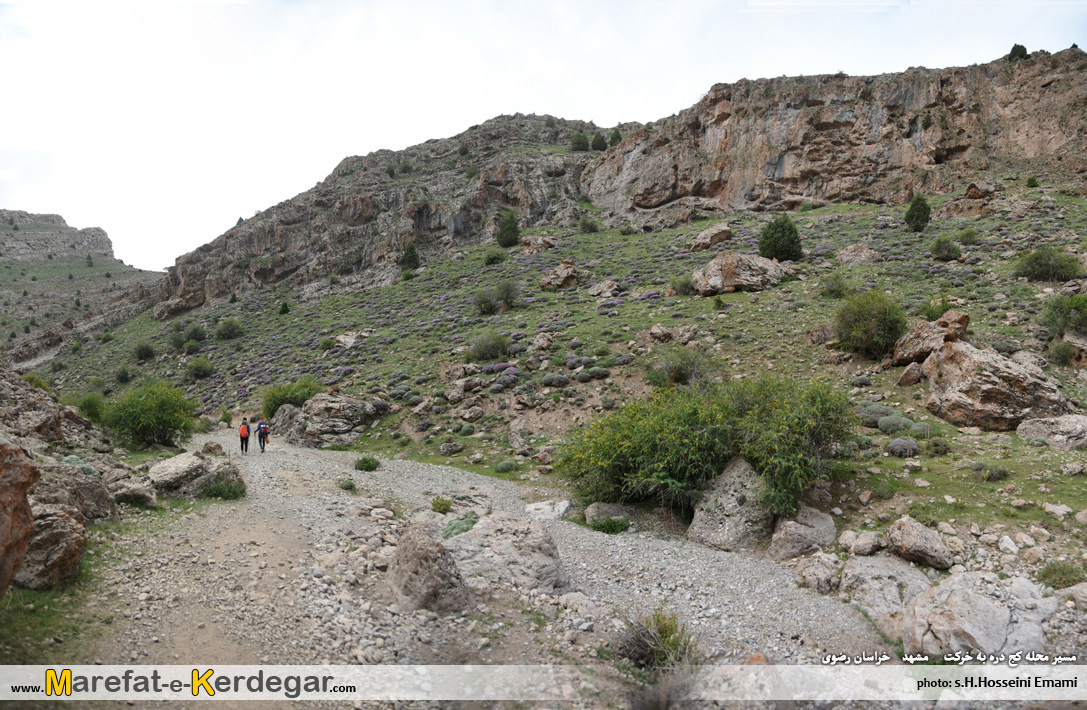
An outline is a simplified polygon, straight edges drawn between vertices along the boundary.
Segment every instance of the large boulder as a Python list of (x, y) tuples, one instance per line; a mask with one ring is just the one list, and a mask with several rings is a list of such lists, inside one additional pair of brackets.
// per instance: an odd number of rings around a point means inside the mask
[(27, 498), (27, 491), (39, 480), (40, 472), (36, 464), (17, 446), (0, 436), (0, 597), (2, 597), (13, 580), (27, 550), (33, 531), (33, 521), (30, 504)]
[(822, 594), (828, 594), (839, 586), (842, 563), (836, 556), (821, 552), (817, 552), (811, 557), (803, 560), (798, 564), (795, 572), (794, 579), (798, 586), (812, 589)]
[(731, 229), (722, 223), (719, 223), (708, 228), (699, 233), (688, 246), (689, 251), (694, 252), (704, 251), (717, 244), (731, 239), (732, 235)]
[(851, 557), (845, 564), (839, 586), (840, 591), (848, 595), (850, 601), (861, 607), (888, 637), (895, 639), (901, 636), (901, 624), (904, 607), (918, 595), (931, 587), (931, 583), (922, 571), (901, 558), (889, 555), (876, 555), (869, 557)]
[(722, 293), (730, 293), (738, 290), (761, 291), (777, 285), (783, 278), (791, 273), (789, 269), (775, 261), (758, 256), (733, 252), (722, 252), (707, 264), (695, 270), (693, 274), (694, 287), (701, 297)]
[(1016, 430), (1017, 435), (1024, 440), (1039, 438), (1045, 439), (1049, 446), (1062, 451), (1069, 451), (1087, 448), (1087, 416), (1070, 414), (1057, 417), (1027, 419), (1020, 423)]
[(1013, 577), (1002, 580), (995, 574), (986, 572), (967, 572), (946, 578), (938, 585), (920, 594), (905, 608), (902, 625), (904, 650), (908, 654), (941, 655), (950, 653), (979, 651), (991, 655), (1038, 651), (1045, 646), (1046, 638), (1043, 625), (1057, 609), (1057, 597), (1044, 597), (1038, 587), (1024, 577)]
[(688, 539), (719, 550), (732, 551), (746, 548), (770, 535), (773, 527), (773, 519), (761, 503), (767, 488), (766, 482), (745, 459), (736, 456), (703, 494), (695, 508), (694, 516), (687, 532)]
[(210, 458), (197, 451), (187, 452), (155, 464), (148, 473), (148, 478), (158, 495), (185, 497), (197, 497), (203, 495), (210, 486), (222, 477), (234, 482), (241, 483), (241, 478), (237, 467), (227, 460), (219, 458)]
[(835, 525), (832, 517), (813, 508), (802, 504), (795, 519), (782, 519), (778, 521), (768, 552), (771, 557), (778, 560), (784, 560), (813, 552), (833, 543), (836, 537)]
[(949, 569), (953, 564), (951, 552), (943, 542), (938, 532), (906, 515), (892, 524), (887, 533), (887, 546), (896, 554), (905, 559), (923, 564), (939, 569)]
[(844, 248), (837, 252), (836, 256), (841, 264), (845, 266), (874, 263), (880, 261), (880, 254), (863, 244), (857, 243)]
[(386, 582), (398, 603), (406, 610), (426, 609), (438, 612), (456, 611), (467, 608), (473, 599), (462, 579), (453, 556), (435, 537), (433, 526), (419, 524), (410, 526), (398, 541), (395, 554), (388, 567)]
[(471, 587), (476, 580), (483, 585), (482, 592), (500, 582), (509, 582), (526, 591), (536, 589), (549, 593), (565, 591), (569, 584), (568, 577), (553, 540), (541, 523), (519, 519), (507, 513), (497, 512), (482, 517), (471, 530), (450, 538), (443, 543), (457, 561), (458, 568)]
[(106, 485), (99, 476), (87, 474), (79, 467), (61, 463), (44, 463), (39, 466), (43, 476), (29, 493), (30, 498), (37, 502), (71, 506), (78, 509), (85, 520), (91, 523), (117, 519), (117, 511)]
[(970, 322), (969, 314), (950, 309), (934, 322), (920, 321), (914, 324), (909, 331), (896, 341), (892, 356), (892, 365), (899, 366), (922, 362), (935, 350), (939, 348), (946, 342), (956, 342), (965, 334)]
[(282, 435), (289, 443), (304, 446), (317, 447), (330, 444), (352, 444), (382, 413), (374, 403), (342, 394), (320, 393), (307, 400), (300, 409), (288, 404), (281, 405), (269, 425), (272, 434)]
[(123, 503), (149, 509), (158, 508), (157, 496), (154, 489), (149, 480), (130, 476), (126, 476), (106, 484), (113, 500), (117, 503)]
[(545, 291), (552, 290), (562, 290), (576, 288), (579, 284), (587, 282), (591, 278), (591, 274), (579, 270), (572, 259), (563, 259), (559, 265), (544, 273), (539, 280), (540, 289)]
[(1003, 431), (1013, 429), (1025, 419), (1064, 415), (1071, 412), (1071, 406), (1058, 389), (1057, 383), (1034, 368), (1018, 363), (991, 350), (980, 350), (964, 342), (948, 342), (932, 352), (922, 365), (922, 372), (927, 378), (931, 394), (925, 406), (928, 410), (945, 420), (960, 426), (975, 426), (987, 430)]
[(79, 509), (69, 505), (33, 502), (32, 507), (33, 531), (24, 560), (15, 577), (15, 583), (21, 587), (37, 590), (48, 589), (78, 576), (87, 538), (85, 521)]

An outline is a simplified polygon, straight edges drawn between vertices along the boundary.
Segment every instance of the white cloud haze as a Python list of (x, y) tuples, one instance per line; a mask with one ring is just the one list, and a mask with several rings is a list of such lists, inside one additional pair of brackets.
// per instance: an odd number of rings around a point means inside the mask
[(1006, 54), (1014, 43), (1055, 52), (1087, 38), (1087, 6), (1084, 2), (887, 0), (618, 1), (513, 2), (509, 0), (309, 2), (31, 2), (0, 5), (0, 208), (59, 213), (75, 227), (100, 226), (110, 234), (118, 257), (141, 268), (161, 269), (244, 218), (307, 189), (328, 175), (341, 158), (446, 137), (499, 114), (538, 113), (611, 125), (625, 120), (654, 121), (691, 105), (714, 83), (772, 76), (845, 72), (856, 75), (901, 71), (911, 66), (945, 67), (987, 62)]

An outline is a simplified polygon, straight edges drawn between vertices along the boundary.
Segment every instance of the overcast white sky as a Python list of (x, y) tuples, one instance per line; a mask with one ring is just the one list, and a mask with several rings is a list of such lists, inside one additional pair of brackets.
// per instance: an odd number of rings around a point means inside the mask
[(856, 75), (902, 71), (911, 66), (944, 67), (987, 62), (1006, 54), (1014, 43), (1055, 52), (1078, 42), (1087, 46), (1087, 3), (1082, 1), (824, 0), (489, 0), (312, 2), (301, 0), (237, 2), (147, 2), (0, 2), (0, 208), (63, 214), (71, 226), (105, 228), (120, 259), (145, 269), (162, 269), (180, 255), (215, 238), (238, 220), (314, 186), (343, 158), (385, 148), (396, 149), (457, 133), (495, 115), (523, 112), (594, 121), (603, 127), (627, 120), (651, 121), (691, 106), (713, 83), (772, 76), (845, 72)]

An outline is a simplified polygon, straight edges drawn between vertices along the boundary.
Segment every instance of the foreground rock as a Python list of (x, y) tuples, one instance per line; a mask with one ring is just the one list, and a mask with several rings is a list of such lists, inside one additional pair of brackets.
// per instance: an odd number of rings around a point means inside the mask
[(472, 601), (471, 596), (462, 579), (453, 556), (434, 536), (434, 531), (431, 526), (421, 524), (410, 527), (399, 540), (395, 555), (388, 567), (386, 583), (399, 604), (408, 611), (423, 609), (439, 612), (455, 611), (467, 608)]
[(905, 653), (933, 655), (980, 650), (987, 654), (993, 654), (1037, 651), (1045, 646), (1046, 636), (1042, 626), (1057, 609), (1057, 597), (1044, 598), (1038, 588), (1024, 577), (1013, 577), (1002, 580), (996, 575), (988, 572), (968, 572), (949, 577), (938, 585), (918, 595), (905, 609), (903, 620), (903, 640)]
[(970, 322), (970, 314), (949, 310), (934, 322), (921, 321), (914, 324), (907, 333), (896, 341), (892, 356), (892, 365), (899, 366), (922, 362), (935, 350), (939, 348), (946, 342), (956, 342), (965, 334)]
[(0, 436), (0, 598), (6, 592), (21, 565), (33, 532), (33, 521), (30, 504), (27, 499), (27, 491), (36, 483), (40, 476), (39, 468), (14, 444)]
[(237, 467), (224, 459), (205, 457), (201, 452), (188, 452), (158, 463), (151, 468), (148, 475), (150, 481), (158, 495), (185, 497), (197, 497), (205, 494), (209, 487), (221, 479), (228, 483), (243, 484)]
[(269, 425), (273, 433), (281, 433), (288, 442), (298, 445), (316, 447), (332, 444), (352, 444), (375, 421), (382, 415), (379, 407), (371, 402), (340, 394), (321, 393), (307, 400), (300, 409), (288, 404), (281, 405)]
[(761, 291), (777, 285), (790, 271), (779, 263), (762, 257), (734, 252), (722, 252), (706, 265), (695, 270), (693, 274), (694, 287), (701, 297), (722, 293), (730, 293), (738, 290)]
[(1017, 427), (1016, 432), (1019, 437), (1025, 441), (1037, 438), (1042, 438), (1052, 447), (1061, 451), (1077, 450), (1087, 448), (1087, 416), (1081, 415), (1064, 415), (1064, 416), (1025, 420)]
[(24, 560), (15, 577), (15, 582), (18, 586), (36, 590), (48, 589), (73, 579), (78, 576), (87, 538), (85, 521), (78, 508), (68, 505), (36, 502), (32, 505), (33, 531)]
[(746, 460), (738, 457), (731, 461), (703, 494), (695, 509), (693, 520), (686, 533), (689, 539), (715, 549), (733, 551), (749, 547), (757, 541), (765, 538), (772, 532), (773, 520), (761, 503), (767, 488), (765, 481)]
[(778, 560), (784, 560), (813, 552), (834, 542), (836, 535), (835, 525), (831, 516), (802, 504), (794, 520), (780, 520), (777, 525), (768, 552), (771, 557)]
[(938, 532), (907, 516), (894, 522), (887, 531), (887, 545), (896, 554), (903, 558), (939, 569), (949, 569), (953, 564), (951, 552), (943, 542)]
[(79, 510), (83, 518), (90, 524), (118, 518), (116, 507), (111, 499), (110, 492), (100, 477), (85, 473), (80, 467), (61, 463), (47, 463), (40, 466), (42, 473), (41, 479), (30, 492), (31, 499), (38, 502), (70, 506)]
[(846, 563), (842, 573), (839, 589), (848, 596), (850, 601), (860, 606), (890, 639), (902, 637), (902, 621), (904, 609), (916, 596), (930, 588), (931, 584), (923, 572), (903, 559), (889, 555), (876, 555), (871, 557), (852, 557)]
[(925, 406), (929, 411), (945, 420), (960, 426), (973, 426), (992, 431), (1003, 431), (1016, 428), (1024, 419), (1063, 415), (1071, 411), (1071, 405), (1058, 390), (1057, 383), (1035, 368), (1014, 361), (991, 350), (980, 350), (962, 342), (949, 342), (932, 352), (922, 365), (922, 373), (927, 377), (931, 394)]
[(549, 593), (565, 591), (569, 583), (567, 574), (551, 536), (539, 522), (522, 520), (502, 511), (481, 517), (471, 530), (446, 540), (444, 544), (456, 560), (458, 569), (471, 590), (483, 596), (490, 592), (490, 587), (497, 582), (508, 582), (525, 591), (536, 589)]

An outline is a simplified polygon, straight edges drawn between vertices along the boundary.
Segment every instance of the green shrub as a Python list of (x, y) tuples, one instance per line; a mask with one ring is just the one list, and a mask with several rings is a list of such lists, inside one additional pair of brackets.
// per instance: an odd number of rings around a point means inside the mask
[(478, 166), (474, 165), (470, 165), (465, 168), (465, 175), (467, 179), (473, 179), (479, 176), (480, 170)]
[(233, 419), (232, 415), (230, 411), (225, 408), (221, 410), (219, 421), (228, 425), (232, 424)]
[(1028, 58), (1028, 54), (1024, 45), (1018, 44), (1014, 44), (1008, 56), (1008, 62), (1014, 62), (1020, 60), (1024, 60)]
[(357, 491), (357, 485), (353, 480), (349, 479), (341, 479), (337, 481), (337, 485), (340, 489), (354, 493)]
[(673, 388), (656, 392), (650, 400), (631, 402), (606, 415), (593, 419), (587, 427), (576, 432), (558, 464), (586, 500), (656, 501), (670, 507), (689, 509), (705, 483), (716, 477), (733, 456), (744, 456), (769, 483), (764, 505), (774, 515), (794, 511), (801, 496), (824, 471), (823, 460), (851, 433), (855, 420), (847, 397), (822, 383), (799, 384), (795, 381), (768, 376), (731, 381), (724, 385), (696, 389)]
[(1060, 252), (1052, 247), (1042, 246), (1023, 256), (1017, 261), (1012, 274), (1017, 277), (1024, 277), (1032, 281), (1054, 281), (1063, 282), (1076, 278), (1083, 270), (1077, 259), (1071, 255)]
[(895, 342), (907, 329), (906, 315), (902, 307), (883, 292), (878, 290), (874, 290), (861, 294), (855, 295), (847, 299), (837, 311), (835, 325), (836, 335), (844, 349), (876, 359), (889, 352), (893, 347)]
[(616, 642), (616, 652), (639, 668), (651, 671), (668, 671), (679, 667), (697, 664), (700, 660), (696, 640), (679, 620), (677, 615), (658, 609), (649, 616), (638, 619), (627, 619), (627, 628)]
[(601, 151), (606, 150), (608, 146), (607, 139), (602, 132), (598, 131), (593, 136), (591, 142), (591, 148), (595, 151)]
[(106, 383), (105, 379), (99, 376), (92, 376), (88, 381), (88, 389), (95, 392), (100, 392), (104, 391), (106, 387)]
[(609, 139), (609, 145), (614, 146), (618, 145), (622, 140), (622, 135), (618, 128), (613, 128), (610, 134)]
[(517, 470), (517, 462), (513, 460), (505, 460), (496, 465), (495, 470), (499, 473), (509, 473)]
[(336, 346), (336, 341), (330, 337), (322, 339), (318, 345), (318, 349), (324, 352), (330, 350)]
[(452, 500), (440, 496), (438, 496), (432, 499), (431, 504), (432, 511), (443, 515), (449, 512), (452, 506)]
[(798, 261), (802, 258), (801, 240), (795, 225), (787, 215), (782, 214), (776, 218), (764, 227), (761, 234), (758, 247), (759, 256), (770, 259)]
[(949, 236), (941, 236), (934, 240), (930, 247), (930, 251), (934, 259), (941, 261), (950, 261), (958, 259), (961, 255), (961, 249)]
[(129, 371), (126, 366), (121, 366), (117, 371), (115, 375), (116, 381), (122, 384), (128, 383), (131, 379), (131, 375)]
[(696, 291), (692, 275), (686, 274), (685, 275), (672, 279), (669, 285), (672, 290), (678, 295), (686, 296), (694, 294)]
[(174, 350), (181, 351), (183, 348), (186, 341), (183, 333), (176, 331), (172, 331), (167, 338), (169, 344)]
[(1085, 575), (1083, 566), (1074, 562), (1053, 561), (1046, 564), (1038, 573), (1038, 580), (1055, 589), (1062, 589), (1074, 586), (1085, 580)]
[(236, 318), (228, 317), (219, 322), (215, 331), (215, 338), (221, 340), (230, 340), (241, 336), (244, 331), (240, 323)]
[(952, 450), (951, 446), (945, 439), (939, 438), (933, 438), (924, 442), (923, 446), (927, 454), (931, 456), (947, 456)]
[(655, 387), (666, 387), (676, 385), (693, 385), (705, 383), (718, 371), (718, 365), (714, 359), (700, 351), (678, 345), (673, 345), (660, 348), (648, 367), (647, 380)]
[(484, 265), (495, 265), (501, 263), (505, 260), (506, 256), (504, 252), (497, 250), (489, 250), (485, 253), (484, 260)]
[(290, 310), (291, 310), (290, 305), (287, 301), (283, 301), (280, 306), (278, 311), (280, 315), (284, 315), (289, 314)]
[(843, 273), (835, 271), (827, 279), (822, 282), (820, 293), (824, 298), (835, 299), (841, 299), (854, 292), (856, 288), (854, 284), (847, 280)]
[(188, 363), (186, 367), (186, 374), (189, 379), (193, 381), (209, 377), (214, 371), (214, 366), (204, 357), (199, 357)]
[(212, 482), (204, 489), (203, 494), (206, 497), (217, 498), (224, 500), (236, 500), (245, 497), (246, 493), (246, 487), (244, 482), (226, 474), (222, 474)]
[(102, 333), (99, 337), (100, 342), (104, 344), (115, 340), (115, 336), (111, 332), (107, 331)]
[(488, 290), (484, 290), (473, 295), (473, 305), (479, 314), (484, 316), (496, 314), (499, 309), (499, 302), (494, 291)]
[(500, 360), (506, 356), (509, 345), (508, 338), (493, 330), (480, 335), (470, 346), (466, 353), (466, 362), (479, 362)]
[(928, 321), (934, 321), (938, 319), (951, 308), (950, 300), (946, 294), (942, 294), (939, 298), (934, 298), (920, 305), (915, 311), (917, 315)]
[(300, 408), (307, 400), (324, 389), (312, 376), (307, 375), (291, 384), (274, 386), (267, 389), (263, 394), (262, 411), (265, 419), (271, 420), (280, 406), (284, 404), (291, 404)]
[(191, 340), (184, 343), (183, 350), (187, 355), (191, 355), (197, 353), (201, 348), (201, 344), (195, 340)]
[(1047, 300), (1040, 316), (1040, 321), (1048, 330), (1051, 337), (1058, 338), (1070, 330), (1087, 332), (1087, 294), (1077, 294), (1072, 296), (1053, 295)]
[(1077, 353), (1077, 348), (1069, 342), (1062, 339), (1054, 339), (1051, 343), (1048, 349), (1048, 353), (1051, 360), (1059, 365), (1066, 366), (1072, 363)]
[(406, 246), (402, 255), (400, 263), (403, 269), (417, 269), (420, 265), (420, 260), (415, 242), (411, 242)]
[(379, 461), (375, 457), (368, 455), (357, 458), (354, 464), (354, 469), (362, 471), (375, 471), (379, 466)]
[(969, 246), (977, 244), (980, 240), (978, 231), (973, 228), (968, 228), (961, 230), (957, 236), (959, 242), (964, 245)]
[(575, 152), (582, 152), (590, 150), (590, 142), (588, 137), (583, 132), (579, 131), (572, 136), (571, 143), (571, 150)]
[(102, 420), (104, 424), (134, 443), (144, 445), (160, 444), (171, 445), (179, 438), (189, 434), (193, 426), (192, 417), (196, 407), (195, 403), (187, 398), (181, 389), (159, 380), (151, 380), (124, 393), (120, 398), (106, 406)]
[(1039, 181), (1034, 177), (1029, 177), (1026, 182), (1026, 188), (1039, 188)]
[(1006, 479), (1010, 477), (1011, 471), (1005, 467), (1001, 466), (994, 466), (996, 467), (982, 469), (981, 479), (987, 482), (998, 482)]
[(146, 342), (140, 342), (135, 346), (134, 353), (135, 356), (138, 361), (146, 361), (155, 357), (155, 351), (151, 344)]
[(102, 394), (95, 392), (91, 392), (80, 395), (76, 400), (75, 404), (81, 415), (95, 423), (100, 423), (102, 418), (105, 407), (105, 402)]
[(409, 281), (414, 279), (416, 275), (414, 270), (410, 269), (404, 269), (401, 273), (401, 281)]
[(505, 211), (502, 216), (496, 238), (498, 245), (504, 248), (512, 247), (520, 243), (520, 233), (517, 221), (517, 217), (515, 213), (511, 211)]
[(588, 215), (584, 215), (579, 219), (578, 226), (578, 232), (588, 234), (600, 232), (600, 224), (594, 219)]
[(194, 340), (192, 341), (202, 342), (207, 338), (206, 331), (202, 325), (198, 323), (193, 323), (184, 330), (184, 341)]
[(922, 232), (929, 222), (931, 218), (931, 210), (926, 200), (923, 196), (917, 195), (910, 202), (904, 218), (904, 220), (909, 229), (914, 232)]
[(628, 518), (624, 517), (620, 518), (602, 517), (597, 517), (588, 526), (595, 531), (607, 534), (619, 534), (629, 529), (630, 525)]
[(495, 298), (501, 303), (510, 308), (515, 308), (519, 294), (519, 289), (515, 281), (505, 281), (498, 284), (493, 291)]

